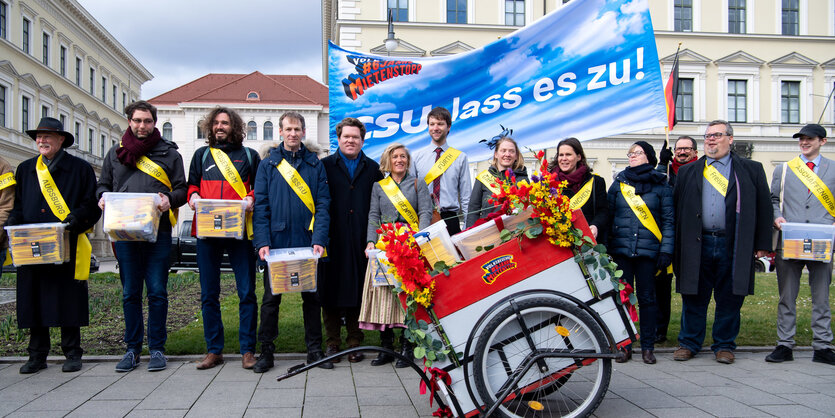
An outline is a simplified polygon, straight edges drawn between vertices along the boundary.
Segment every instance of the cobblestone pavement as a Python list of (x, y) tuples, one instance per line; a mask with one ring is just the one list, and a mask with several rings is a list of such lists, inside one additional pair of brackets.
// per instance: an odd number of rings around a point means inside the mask
[[(161, 417), (262, 416), (297, 417), (430, 417), (435, 408), (429, 406), (428, 395), (419, 395), (418, 376), (410, 369), (394, 369), (391, 365), (371, 367), (368, 359), (353, 365), (344, 360), (332, 370), (315, 369), (281, 382), (274, 379), (289, 367), (301, 363), (300, 355), (286, 355), (277, 360), (275, 368), (268, 373), (256, 374), (241, 368), (239, 356), (228, 356), (224, 366), (202, 371), (196, 370), (193, 363), (196, 357), (172, 357), (167, 371), (147, 373), (147, 357), (143, 357), (139, 368), (129, 373), (115, 373), (115, 357), (86, 358), (82, 372), (61, 373), (61, 358), (52, 358), (48, 368), (34, 375), (19, 375), (18, 369), (24, 359), (0, 358), (0, 416)], [(710, 353), (704, 352), (689, 362), (674, 362), (671, 353), (658, 350), (658, 364), (650, 366), (637, 361), (615, 365), (609, 391), (595, 415), (599, 417), (650, 416), (666, 417), (831, 416), (835, 413), (835, 367), (811, 362), (812, 351), (795, 350), (795, 361), (778, 364), (764, 363), (765, 352), (738, 352), (734, 365), (717, 364)]]

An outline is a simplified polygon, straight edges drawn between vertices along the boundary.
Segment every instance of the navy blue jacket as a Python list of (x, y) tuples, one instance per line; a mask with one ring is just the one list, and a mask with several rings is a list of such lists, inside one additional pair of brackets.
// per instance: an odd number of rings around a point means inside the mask
[[(261, 161), (256, 176), (254, 194), (255, 199), (253, 221), (254, 236), (253, 243), (256, 250), (266, 246), (274, 248), (309, 247), (313, 245), (327, 246), (328, 242), (330, 196), (326, 172), (323, 165), (314, 152), (308, 151), (303, 144), (298, 152), (285, 151), (283, 142), (276, 147), (271, 149), (268, 157)], [(316, 213), (312, 232), (308, 230), (312, 214), (284, 179), (276, 167), (285, 159), (295, 168), (309, 188), (314, 202)]]
[(663, 174), (653, 171), (653, 183), (650, 191), (641, 195), (656, 222), (662, 234), (662, 239), (660, 243), (655, 235), (645, 227), (634, 213), (622, 195), (620, 187), (621, 182), (634, 186), (625, 176), (623, 172), (619, 173), (608, 191), (607, 196), (610, 220), (610, 225), (607, 248), (609, 253), (629, 257), (639, 256), (644, 257), (657, 258), (659, 251), (671, 255), (674, 251), (674, 236), (675, 232), (674, 209), (672, 190), (666, 183), (666, 178)]

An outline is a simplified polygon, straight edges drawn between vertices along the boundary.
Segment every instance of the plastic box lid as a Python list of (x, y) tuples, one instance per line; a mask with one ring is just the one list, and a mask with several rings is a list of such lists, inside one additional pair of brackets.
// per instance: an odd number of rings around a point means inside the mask
[(11, 232), (18, 229), (50, 229), (57, 228), (59, 233), (63, 231), (66, 228), (67, 224), (59, 222), (54, 222), (50, 223), (41, 223), (25, 224), (12, 226), (8, 226), (4, 227), (6, 230)]
[(105, 205), (110, 201), (120, 200), (143, 199), (153, 199), (155, 205), (161, 204), (161, 197), (156, 193), (134, 193), (108, 192), (101, 194), (105, 201)]
[(794, 240), (798, 239), (803, 240), (807, 239), (828, 240), (832, 241), (835, 236), (835, 225), (803, 223), (788, 223), (788, 222), (781, 225), (783, 240)]
[(267, 262), (295, 261), (320, 258), (320, 256), (313, 253), (312, 247), (296, 247), (292, 248), (271, 249), (269, 253), (265, 258)]
[(208, 209), (222, 207), (236, 207), (240, 206), (244, 211), (249, 203), (245, 200), (238, 200), (216, 199), (200, 199), (195, 202), (195, 211), (199, 211), (202, 209)]

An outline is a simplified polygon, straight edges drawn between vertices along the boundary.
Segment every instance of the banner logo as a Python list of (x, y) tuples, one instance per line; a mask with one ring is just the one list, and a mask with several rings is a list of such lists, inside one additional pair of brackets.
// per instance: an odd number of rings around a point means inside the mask
[(484, 272), (482, 278), (486, 284), (493, 284), (497, 278), (506, 272), (517, 267), (517, 263), (513, 262), (513, 255), (503, 255), (489, 261), (481, 266)]
[(363, 95), (365, 91), (376, 85), (396, 77), (407, 75), (418, 74), (422, 67), (421, 65), (410, 61), (392, 61), (357, 55), (347, 55), (346, 60), (353, 65), (357, 73), (348, 75), (348, 77), (342, 80), (345, 95), (352, 100), (356, 100), (359, 96)]

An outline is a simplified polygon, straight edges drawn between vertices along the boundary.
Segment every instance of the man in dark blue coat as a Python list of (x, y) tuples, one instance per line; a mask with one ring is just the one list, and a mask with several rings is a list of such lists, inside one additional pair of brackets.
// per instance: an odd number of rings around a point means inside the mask
[[(253, 244), (263, 261), (272, 248), (312, 247), (315, 254), (323, 255), (328, 242), (330, 194), (324, 167), (315, 154), (307, 149), (301, 142), (305, 132), (305, 120), (299, 113), (287, 112), (280, 117), (279, 126), (283, 142), (269, 151), (269, 156), (262, 161), (257, 171), (254, 191), (255, 203), (253, 222), (254, 231)], [(278, 334), (278, 318), (281, 294), (272, 295), (268, 272), (265, 273), (260, 326), (257, 337), (261, 345), (261, 353), (253, 369), (257, 373), (263, 373), (273, 367), (274, 341)], [(308, 364), (323, 358), (322, 341), (321, 305), (316, 292), (302, 292), (303, 314)], [(302, 180), (312, 201), (315, 211), (311, 211), (300, 196), (298, 187), (292, 187), (277, 168), (283, 161), (287, 162), (295, 172), (294, 176)], [(326, 362), (319, 367), (333, 369), (332, 363)]]

